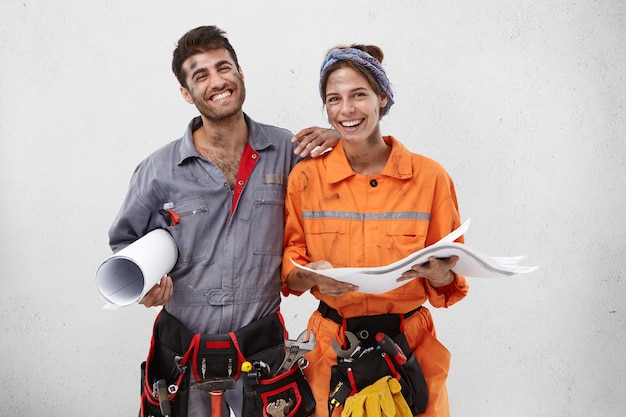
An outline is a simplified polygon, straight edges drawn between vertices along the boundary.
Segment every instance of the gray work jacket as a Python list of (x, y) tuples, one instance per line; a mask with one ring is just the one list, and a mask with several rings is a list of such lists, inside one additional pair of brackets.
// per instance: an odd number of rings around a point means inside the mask
[[(290, 141), (292, 134), (287, 130), (255, 122), (246, 115), (245, 119), (249, 129), (249, 143), (253, 153), (242, 158), (255, 158), (254, 167), (248, 178), (238, 178), (239, 200), (233, 204), (236, 192), (231, 189), (219, 168), (198, 155), (192, 140), (192, 132), (203, 124), (200, 117), (193, 119), (182, 137), (159, 149), (139, 164), (132, 177), (127, 195), (120, 210), (109, 231), (110, 245), (114, 252), (156, 228), (165, 228), (174, 237), (179, 251), (177, 263), (170, 274), (174, 283), (174, 295), (164, 308), (194, 332), (211, 333), (223, 333), (240, 328), (277, 310), (280, 303), (280, 267), (282, 258), (284, 218), (284, 200), (288, 174), (299, 159), (293, 152), (295, 146)], [(165, 218), (158, 210), (172, 209), (181, 217), (178, 225), (168, 226)]]

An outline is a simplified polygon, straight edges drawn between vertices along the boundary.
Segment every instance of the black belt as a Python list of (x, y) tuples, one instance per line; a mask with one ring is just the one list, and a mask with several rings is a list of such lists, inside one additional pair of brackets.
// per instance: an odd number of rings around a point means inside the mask
[(393, 338), (404, 331), (403, 326), (403, 321), (422, 309), (422, 305), (404, 314), (386, 314), (345, 318), (340, 315), (337, 310), (331, 307), (321, 300), (318, 309), (323, 317), (331, 320), (356, 335), (364, 342), (375, 343), (374, 338), (376, 333), (380, 331), (385, 333)]

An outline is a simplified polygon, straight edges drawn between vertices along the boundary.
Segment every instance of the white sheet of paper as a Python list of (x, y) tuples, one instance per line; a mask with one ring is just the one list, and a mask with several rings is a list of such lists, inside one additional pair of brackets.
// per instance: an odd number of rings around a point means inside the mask
[(397, 282), (398, 278), (413, 265), (426, 263), (429, 257), (446, 258), (457, 255), (459, 259), (453, 270), (456, 273), (468, 277), (478, 277), (493, 278), (509, 276), (520, 273), (533, 272), (538, 267), (530, 267), (520, 266), (519, 262), (524, 258), (523, 256), (507, 257), (490, 257), (479, 253), (466, 245), (454, 241), (466, 232), (470, 222), (468, 219), (457, 229), (436, 243), (418, 251), (396, 262), (386, 266), (369, 268), (337, 268), (322, 270), (313, 270), (292, 261), (298, 268), (316, 273), (344, 282), (359, 286), (359, 292), (375, 294), (388, 292), (404, 285), (411, 280)]

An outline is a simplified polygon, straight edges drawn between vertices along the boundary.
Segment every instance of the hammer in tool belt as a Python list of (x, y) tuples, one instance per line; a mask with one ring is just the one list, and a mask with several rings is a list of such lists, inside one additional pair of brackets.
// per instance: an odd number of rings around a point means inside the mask
[(206, 362), (206, 358), (202, 358), (202, 362), (203, 380), (196, 382), (191, 385), (194, 389), (206, 390), (209, 394), (211, 399), (211, 416), (216, 417), (222, 417), (222, 399), (224, 391), (228, 389), (234, 389), (236, 386), (236, 381), (232, 371), (232, 360), (229, 359), (228, 370), (228, 376), (222, 377), (217, 376), (205, 378)]

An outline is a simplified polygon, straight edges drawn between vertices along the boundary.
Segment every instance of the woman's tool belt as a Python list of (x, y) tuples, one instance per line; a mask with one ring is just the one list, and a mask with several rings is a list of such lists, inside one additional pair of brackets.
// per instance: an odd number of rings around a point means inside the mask
[[(142, 363), (141, 402), (141, 417), (166, 415), (170, 412), (173, 417), (185, 417), (187, 413), (187, 401), (190, 377), (192, 372), (198, 388), (210, 390), (221, 388), (232, 388), (241, 371), (241, 364), (245, 361), (261, 361), (276, 370), (284, 358), (284, 329), (278, 313), (271, 314), (236, 331), (227, 334), (205, 335), (194, 333), (163, 309), (155, 321), (149, 355), (146, 362)], [(211, 381), (221, 382), (216, 384)]]
[(400, 334), (404, 331), (403, 321), (422, 309), (422, 305), (404, 314), (385, 314), (370, 316), (363, 316), (351, 318), (344, 318), (334, 309), (323, 302), (320, 302), (318, 309), (322, 316), (333, 321), (342, 326), (344, 331), (350, 331), (358, 337), (363, 347), (376, 346), (375, 335), (378, 332), (382, 332), (393, 338)]
[(402, 394), (414, 415), (419, 415), (425, 411), (428, 398), (426, 383), (422, 370), (403, 333), (403, 319), (417, 312), (419, 308), (403, 315), (390, 314), (343, 319), (335, 310), (321, 303), (319, 311), (326, 317), (342, 325), (346, 333), (346, 337), (350, 345), (338, 352), (338, 363), (331, 368), (329, 408), (331, 410), (344, 403), (348, 396), (356, 393), (385, 376), (389, 375), (399, 381), (402, 388)]

